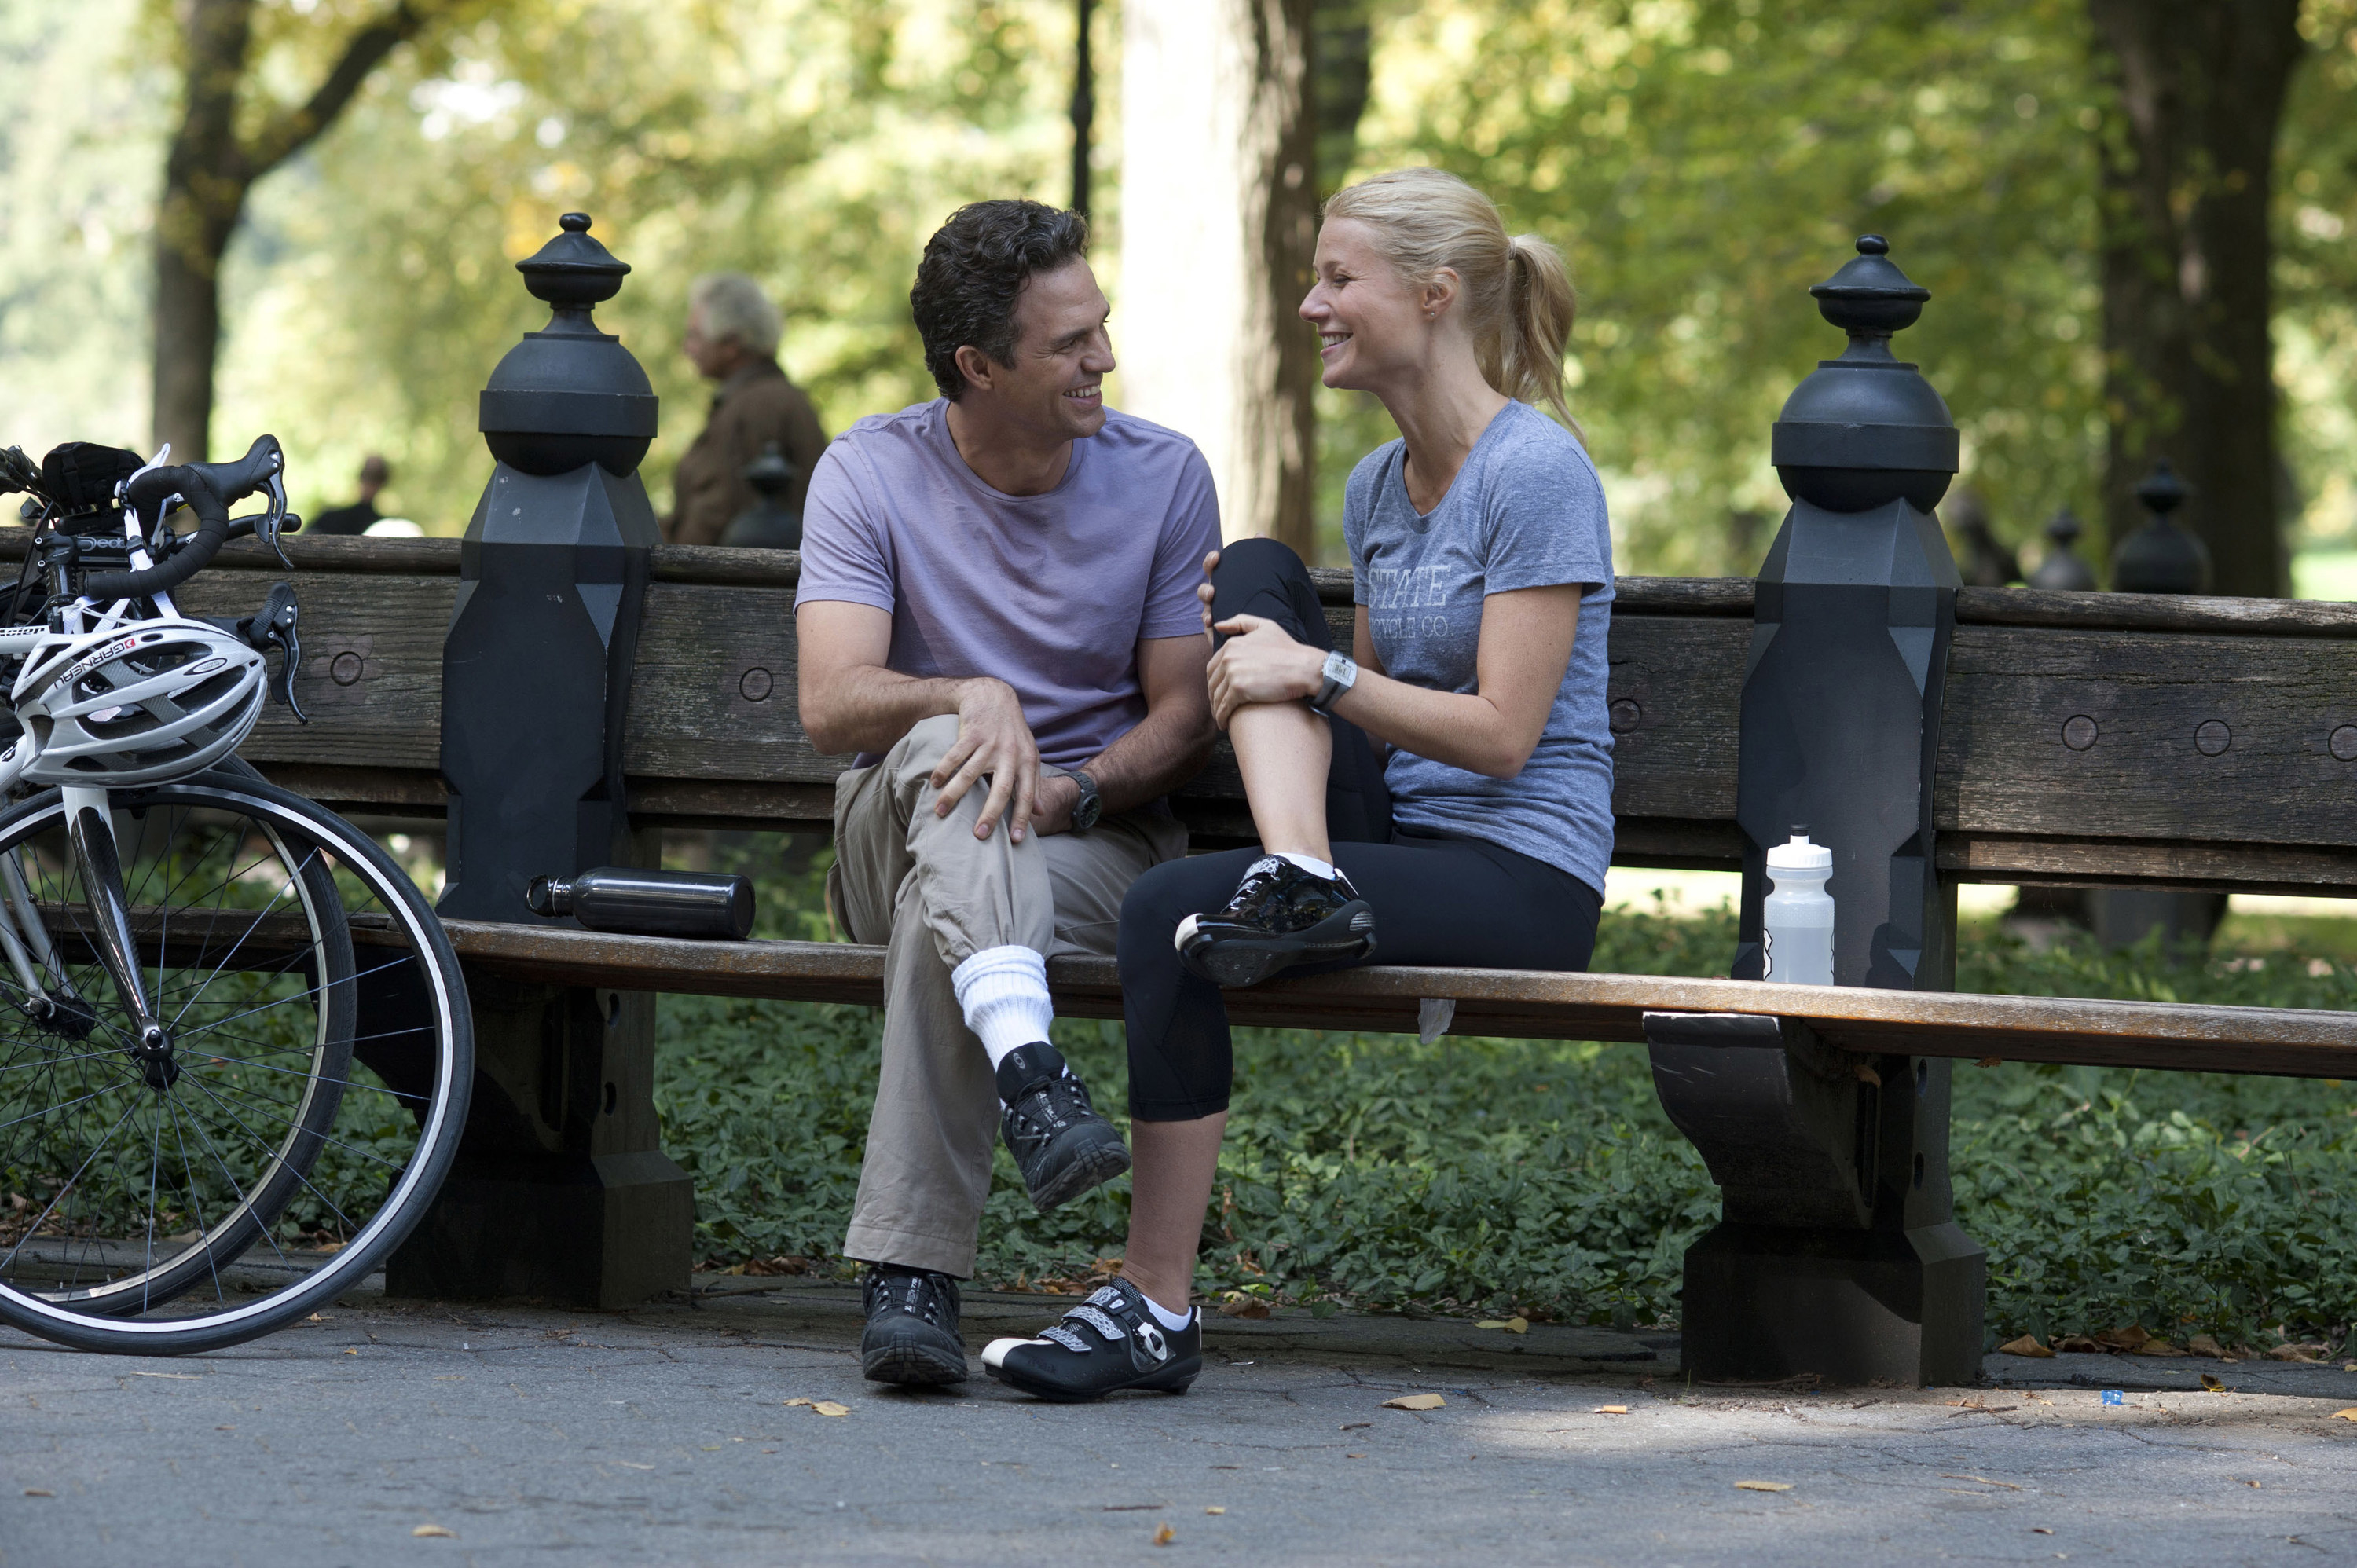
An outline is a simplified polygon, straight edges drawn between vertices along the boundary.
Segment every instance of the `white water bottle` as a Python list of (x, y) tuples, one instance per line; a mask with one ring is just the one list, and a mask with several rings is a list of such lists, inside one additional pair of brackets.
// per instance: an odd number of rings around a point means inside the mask
[(1763, 902), (1764, 979), (1774, 983), (1833, 984), (1834, 902), (1824, 889), (1833, 866), (1830, 849), (1809, 841), (1806, 824), (1795, 824), (1790, 841), (1768, 850), (1766, 869), (1776, 888)]

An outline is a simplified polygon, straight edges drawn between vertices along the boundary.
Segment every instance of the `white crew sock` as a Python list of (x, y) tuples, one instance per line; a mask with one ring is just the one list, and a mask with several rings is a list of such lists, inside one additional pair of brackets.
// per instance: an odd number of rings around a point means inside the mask
[(994, 1071), (1006, 1056), (1024, 1046), (1048, 1039), (1054, 1013), (1041, 954), (1027, 947), (1010, 944), (977, 951), (952, 970), (952, 986), (968, 1027), (982, 1040)]
[(1278, 857), (1322, 879), (1334, 880), (1338, 875), (1336, 867), (1329, 863), (1300, 854), (1288, 852), (1276, 852)]
[(1139, 1291), (1137, 1294), (1164, 1329), (1175, 1331), (1185, 1329), (1193, 1320), (1193, 1310), (1174, 1313)]

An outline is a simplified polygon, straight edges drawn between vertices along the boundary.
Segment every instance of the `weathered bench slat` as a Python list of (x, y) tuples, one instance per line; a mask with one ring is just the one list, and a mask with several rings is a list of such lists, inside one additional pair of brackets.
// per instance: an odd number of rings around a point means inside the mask
[[(2357, 1020), (2330, 1012), (1781, 985), (1724, 980), (1513, 971), (1377, 968), (1285, 981), (1227, 994), (1230, 1014), (1236, 1023), (1415, 1033), (1421, 998), (1455, 1001), (1454, 1034), (1641, 1042), (1643, 1014), (1662, 1010), (1758, 1014), (1806, 1020), (1827, 1042), (1850, 1051), (2302, 1076), (2357, 1076)], [(613, 986), (623, 974), (648, 988), (697, 993), (870, 1004), (881, 1003), (884, 948), (806, 942), (715, 943), (456, 920), (445, 922), (468, 970), (533, 983)], [(1061, 1012), (1073, 1016), (1119, 1017), (1121, 991), (1111, 959), (1053, 960), (1049, 973)]]

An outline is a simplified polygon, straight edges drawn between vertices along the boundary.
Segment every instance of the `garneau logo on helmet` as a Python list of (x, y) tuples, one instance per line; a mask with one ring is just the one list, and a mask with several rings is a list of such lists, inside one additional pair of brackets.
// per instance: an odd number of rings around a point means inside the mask
[(138, 646), (142, 639), (135, 635), (119, 639), (92, 651), (66, 671), (60, 679), (60, 683), (70, 686), (102, 664), (131, 651)]

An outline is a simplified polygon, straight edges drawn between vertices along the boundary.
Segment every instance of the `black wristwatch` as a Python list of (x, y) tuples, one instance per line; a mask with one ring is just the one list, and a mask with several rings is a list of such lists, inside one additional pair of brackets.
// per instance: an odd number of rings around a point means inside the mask
[(1093, 778), (1082, 770), (1074, 769), (1068, 775), (1079, 788), (1080, 795), (1071, 813), (1071, 832), (1085, 832), (1096, 825), (1102, 814), (1102, 803), (1098, 786)]

